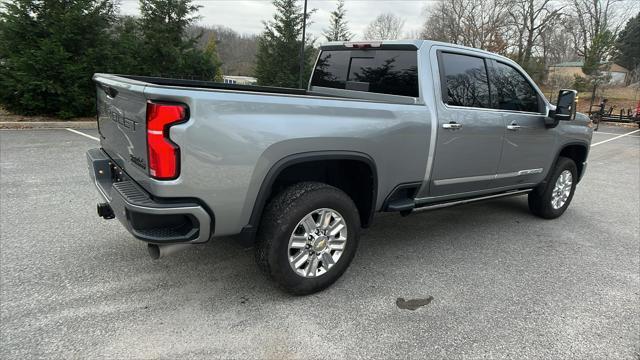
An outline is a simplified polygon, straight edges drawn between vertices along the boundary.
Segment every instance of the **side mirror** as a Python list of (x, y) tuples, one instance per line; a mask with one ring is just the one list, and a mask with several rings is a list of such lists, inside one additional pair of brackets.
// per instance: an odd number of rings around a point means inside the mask
[(563, 121), (574, 120), (576, 115), (576, 105), (577, 91), (573, 90), (563, 89), (559, 91), (557, 103), (555, 111), (549, 113), (549, 116), (545, 120), (545, 124), (549, 127), (554, 127), (558, 125), (559, 121)]

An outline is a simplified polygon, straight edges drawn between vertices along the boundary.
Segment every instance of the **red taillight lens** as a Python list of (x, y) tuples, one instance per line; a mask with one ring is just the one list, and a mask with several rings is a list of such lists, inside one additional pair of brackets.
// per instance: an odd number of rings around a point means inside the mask
[(147, 105), (147, 138), (150, 176), (160, 180), (168, 180), (177, 178), (180, 170), (179, 166), (180, 148), (169, 139), (169, 129), (171, 126), (186, 120), (187, 108), (183, 105), (148, 102)]

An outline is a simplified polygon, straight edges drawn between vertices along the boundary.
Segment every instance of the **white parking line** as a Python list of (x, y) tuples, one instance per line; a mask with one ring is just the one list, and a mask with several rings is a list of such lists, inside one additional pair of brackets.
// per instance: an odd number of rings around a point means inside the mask
[(612, 135), (622, 135), (619, 133), (613, 133), (607, 132), (595, 131), (594, 134)]
[(602, 141), (599, 142), (591, 145), (591, 147), (594, 147), (611, 141), (627, 136), (635, 133), (640, 132), (640, 129), (624, 134)]
[(84, 133), (73, 129), (67, 128), (66, 129), (66, 130), (86, 137), (92, 139), (96, 141), (99, 141), (99, 139), (95, 137)]

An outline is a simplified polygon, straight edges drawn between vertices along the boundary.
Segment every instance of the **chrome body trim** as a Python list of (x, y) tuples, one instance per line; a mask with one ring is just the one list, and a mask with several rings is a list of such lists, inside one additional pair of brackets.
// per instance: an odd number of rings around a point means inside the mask
[(485, 200), (504, 197), (520, 195), (528, 193), (534, 189), (526, 189), (524, 190), (511, 191), (503, 193), (466, 199), (453, 201), (420, 207), (413, 209), (411, 213), (439, 209), (459, 205)]
[(538, 168), (536, 169), (528, 169), (510, 173), (506, 173), (490, 175), (485, 175), (468, 177), (434, 180), (434, 184), (437, 186), (444, 185), (458, 184), (461, 183), (482, 181), (489, 180), (501, 179), (513, 177), (529, 175), (542, 173), (544, 169), (542, 168)]

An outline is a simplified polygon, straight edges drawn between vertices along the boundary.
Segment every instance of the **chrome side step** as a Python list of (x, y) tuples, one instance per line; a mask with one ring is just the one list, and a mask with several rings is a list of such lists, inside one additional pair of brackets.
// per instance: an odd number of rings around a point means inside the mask
[(510, 191), (502, 193), (478, 197), (452, 201), (423, 206), (421, 208), (418, 204), (410, 213), (415, 213), (419, 212), (439, 209), (449, 207), (471, 203), (486, 200), (505, 197), (520, 195), (528, 193), (534, 189), (526, 189), (524, 190)]

